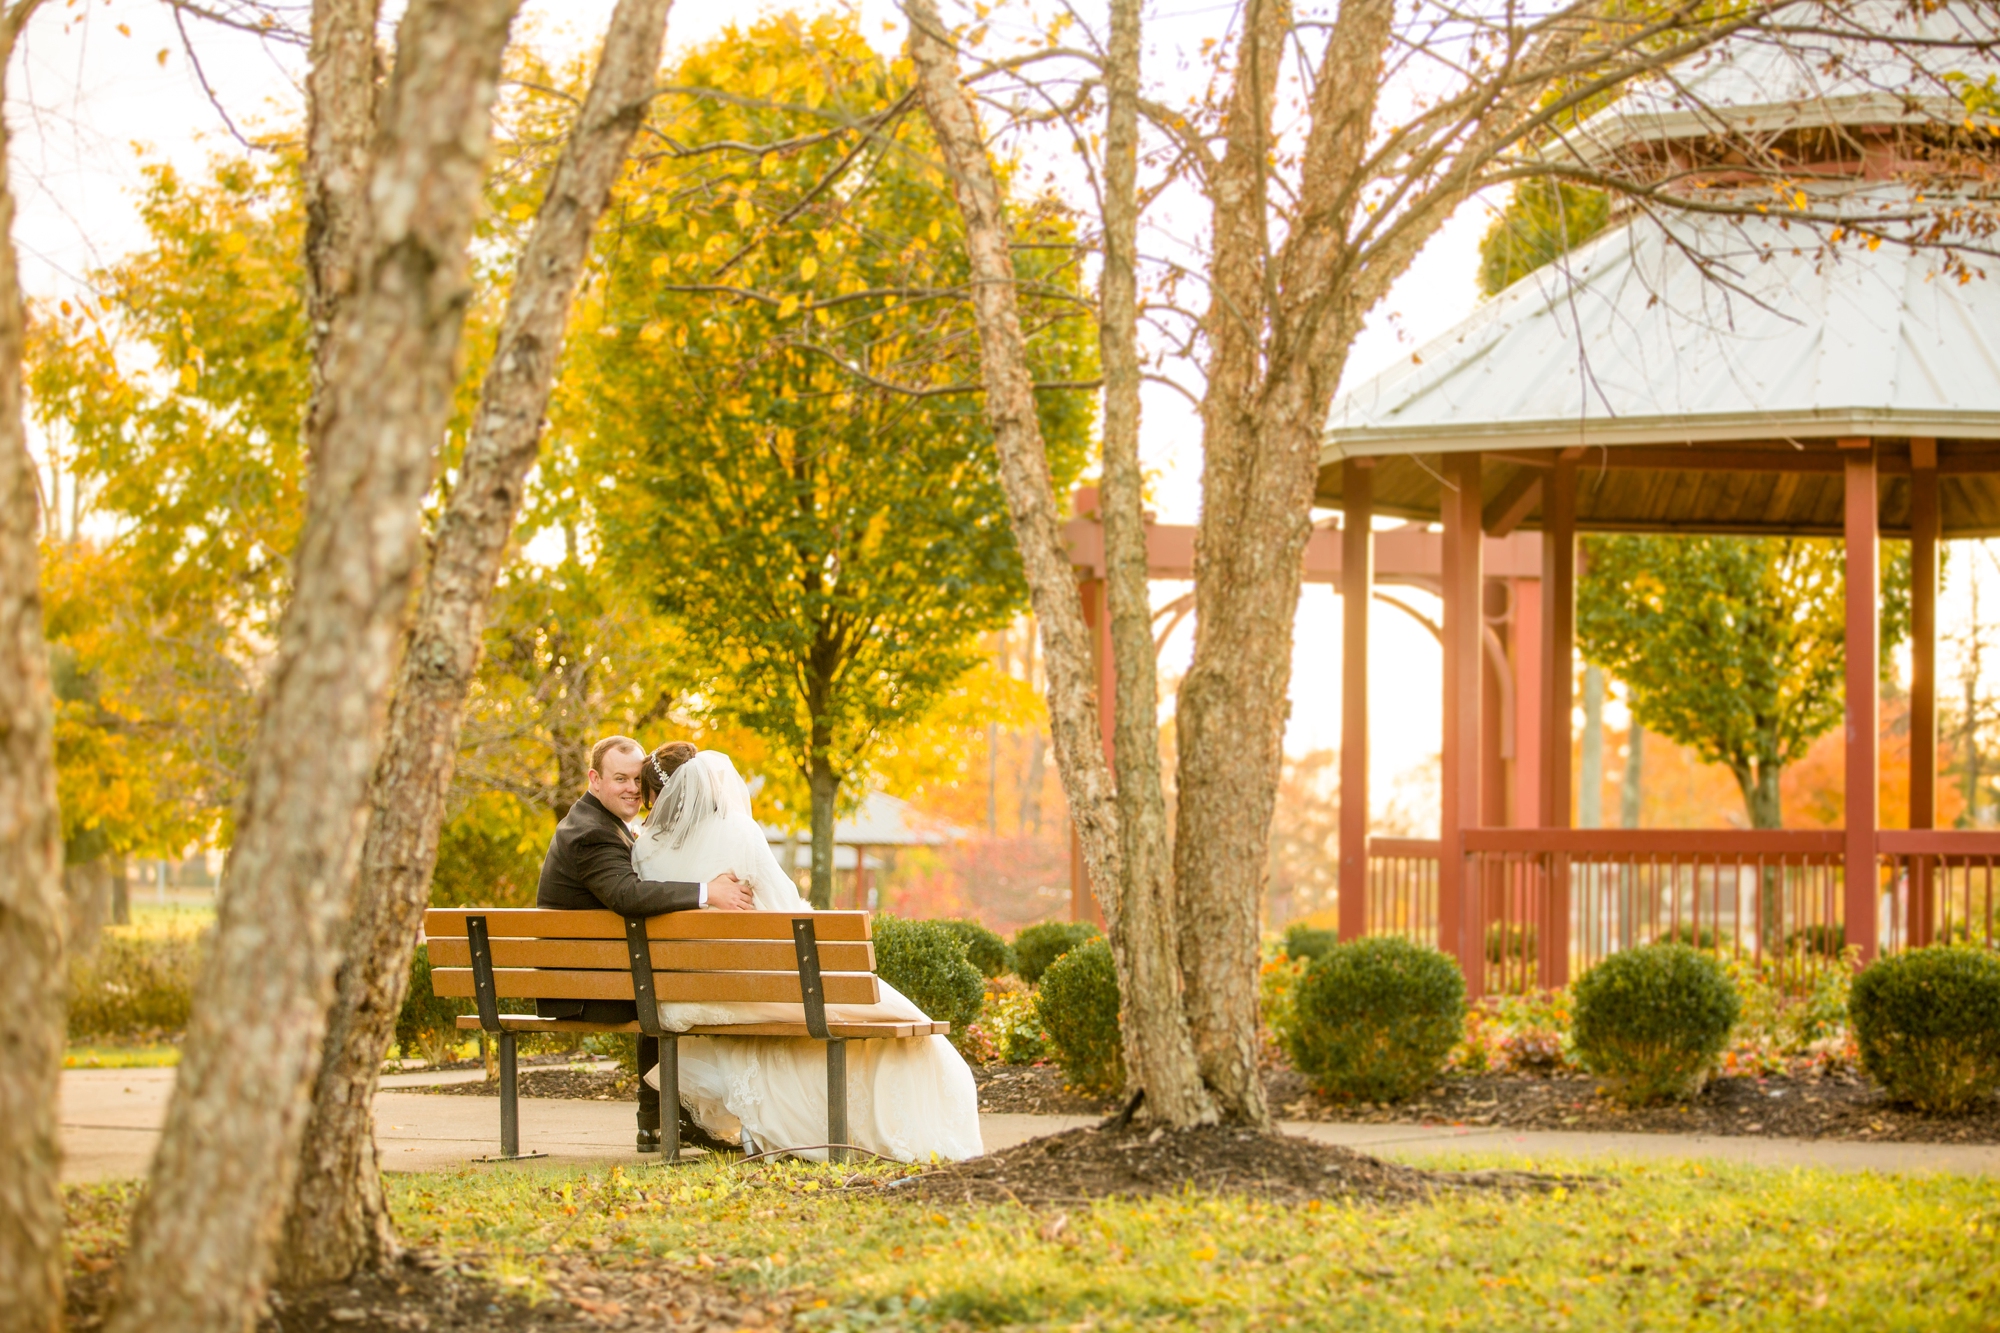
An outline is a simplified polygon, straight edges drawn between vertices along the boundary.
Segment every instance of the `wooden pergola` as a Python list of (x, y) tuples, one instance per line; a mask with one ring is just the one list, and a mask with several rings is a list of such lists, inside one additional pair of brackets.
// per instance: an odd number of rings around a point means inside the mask
[[(1630, 219), (1502, 294), (1405, 363), (1343, 395), (1331, 415), (1317, 502), (1342, 514), (1345, 602), (1340, 925), (1343, 936), (1397, 929), (1426, 932), (1460, 958), (1474, 992), (1524, 972), (1547, 986), (1609, 949), (1674, 934), (1755, 949), (1837, 927), (1862, 953), (1931, 941), (1942, 928), (1990, 933), (2000, 833), (1935, 831), (1939, 541), (2000, 534), (2000, 285), (1938, 278), (1936, 254), (1890, 244), (1824, 249), (1820, 237), (1785, 226), (1777, 215)], [(1577, 536), (1590, 531), (1834, 536), (1845, 540), (1846, 606), (1846, 825), (1839, 831), (1573, 830), (1570, 762)], [(1436, 849), (1369, 839), (1366, 747), (1369, 551), (1381, 515), (1440, 525), (1443, 663), (1442, 818)], [(1735, 80), (1697, 123), (1614, 110), (1593, 141), (1696, 162), (1717, 115), (1821, 133), (1815, 198), (1912, 197), (1906, 132), (1879, 103), (1821, 88), (1811, 96), (1769, 73)], [(1539, 769), (1531, 796), (1498, 815), (1485, 715), (1494, 696), (1483, 638), (1494, 594), (1486, 543), (1526, 530), (1542, 533), (1539, 626)], [(1878, 805), (1880, 539), (1911, 542), (1913, 659), (1909, 830), (1883, 830)], [(1399, 922), (1370, 915), (1388, 901), (1402, 903)]]

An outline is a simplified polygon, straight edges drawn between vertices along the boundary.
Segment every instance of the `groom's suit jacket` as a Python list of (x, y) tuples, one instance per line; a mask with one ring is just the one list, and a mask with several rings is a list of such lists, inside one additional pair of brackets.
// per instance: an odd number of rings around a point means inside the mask
[[(700, 885), (696, 883), (641, 880), (633, 865), (632, 850), (635, 839), (625, 823), (612, 814), (593, 794), (587, 793), (574, 803), (558, 826), (544, 859), (538, 887), (536, 907), (547, 909), (608, 909), (626, 916), (647, 916), (699, 907)], [(599, 1002), (538, 999), (537, 1014), (550, 1018), (583, 1017), (587, 1003), (595, 1010)], [(629, 1011), (620, 1019), (599, 1019), (593, 1011), (592, 1021), (631, 1021)], [(627, 1012), (634, 1006), (619, 1002)]]

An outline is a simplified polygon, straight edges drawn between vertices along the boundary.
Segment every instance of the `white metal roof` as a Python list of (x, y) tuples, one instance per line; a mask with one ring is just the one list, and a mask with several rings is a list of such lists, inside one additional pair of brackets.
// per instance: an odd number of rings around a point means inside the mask
[[(1966, 108), (1941, 76), (1949, 71), (1982, 82), (2000, 68), (1992, 54), (1950, 49), (1953, 43), (1991, 41), (2000, 34), (2000, 8), (1958, 0), (1912, 18), (1906, 0), (1858, 0), (1836, 15), (1817, 3), (1778, 10), (1773, 26), (1845, 28), (1852, 36), (1839, 31), (1774, 34), (1753, 29), (1675, 67), (1662, 76), (1632, 86), (1613, 104), (1549, 150), (1551, 157), (1567, 152), (1594, 162), (1629, 144), (1710, 135), (1775, 132), (1811, 126), (1908, 124), (1938, 120), (1955, 124), (1966, 118)], [(1863, 33), (1885, 33), (1892, 41), (1867, 41)], [(1925, 65), (1914, 69), (1913, 54)]]
[[(947, 844), (967, 836), (957, 828), (924, 825), (914, 817), (912, 809), (907, 802), (880, 792), (868, 794), (853, 817), (835, 821), (834, 840), (837, 847), (848, 846), (877, 847)], [(765, 826), (766, 839), (773, 844), (785, 841), (785, 832), (773, 826)], [(802, 845), (812, 841), (808, 831), (795, 835)]]
[[(1607, 233), (1509, 288), (1405, 362), (1343, 393), (1332, 406), (1323, 459), (1401, 453), (1585, 445), (1626, 445), (1869, 435), (2000, 439), (2000, 275), (1963, 284), (1937, 274), (1938, 254), (1885, 244), (1872, 251), (1848, 243), (1824, 254), (1818, 237), (1802, 226), (1785, 231), (1776, 215), (1741, 221), (1713, 217), (1641, 218)], [(1687, 251), (1713, 258), (1718, 274), (1704, 275)]]

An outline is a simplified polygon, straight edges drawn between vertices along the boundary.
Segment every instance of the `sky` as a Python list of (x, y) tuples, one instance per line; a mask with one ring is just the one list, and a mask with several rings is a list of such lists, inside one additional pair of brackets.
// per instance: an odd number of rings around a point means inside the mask
[[(7, 106), (23, 285), (30, 298), (66, 297), (87, 287), (89, 272), (145, 242), (133, 203), (142, 163), (150, 159), (197, 171), (210, 154), (237, 150), (231, 126), (249, 129), (295, 120), (302, 105), (303, 51), (212, 28), (191, 28), (195, 59), (190, 60), (167, 7), (156, 0), (72, 0), (47, 6), (30, 24), (9, 77)], [(1492, 213), (1489, 201), (1474, 198), (1441, 230), (1371, 318), (1350, 359), (1345, 383), (1356, 384), (1458, 323), (1476, 304), (1477, 243)], [(1438, 749), (1441, 680), (1437, 643), (1407, 616), (1379, 604), (1373, 608), (1371, 767), (1378, 810), (1399, 778), (1420, 768)], [(1307, 585), (1298, 612), (1288, 753), (1339, 746), (1339, 602), (1328, 586)], [(1199, 424), (1192, 406), (1168, 389), (1148, 387), (1141, 448), (1160, 522), (1192, 523), (1199, 513)], [(1198, 89), (1183, 53), (1227, 21), (1234, 6), (1202, 0), (1158, 0), (1148, 8), (1156, 34), (1148, 50), (1148, 83), (1187, 94)], [(554, 52), (593, 45), (612, 7), (611, 0), (527, 0), (522, 20)], [(669, 57), (769, 8), (746, 0), (681, 0), (669, 22)], [(863, 31), (887, 53), (898, 46), (900, 27), (892, 0), (860, 0)], [(1169, 681), (1185, 671), (1192, 652), (1191, 621), (1166, 644), (1160, 667)], [(1963, 610), (1967, 579), (1948, 582), (1940, 617), (1948, 627)], [(1188, 589), (1163, 582), (1155, 588), (1162, 605)], [(795, 0), (798, 9), (824, 9), (834, 0)]]

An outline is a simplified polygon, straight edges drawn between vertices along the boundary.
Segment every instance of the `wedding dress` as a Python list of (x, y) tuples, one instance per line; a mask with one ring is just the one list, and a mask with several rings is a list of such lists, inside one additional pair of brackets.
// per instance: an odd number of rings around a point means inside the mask
[[(716, 1137), (735, 1142), (746, 1128), (759, 1149), (797, 1148), (801, 1157), (824, 1161), (827, 1123), (825, 1045), (814, 1039), (683, 1037), (678, 1041), (680, 1099), (698, 1124)], [(968, 1066), (945, 1036), (854, 1040), (848, 1046), (848, 1142), (897, 1161), (958, 1160), (982, 1153), (975, 1084)], [(703, 750), (668, 777), (633, 850), (635, 869), (644, 880), (706, 881), (728, 870), (751, 886), (757, 910), (799, 913), (812, 910), (778, 863), (752, 814), (748, 788), (726, 755)], [(660, 1003), (661, 1023), (677, 1033), (698, 1025), (803, 1020), (803, 1005), (793, 1003)], [(885, 981), (879, 981), (881, 1000), (873, 1005), (826, 1005), (828, 1022), (927, 1021), (927, 1016)]]

